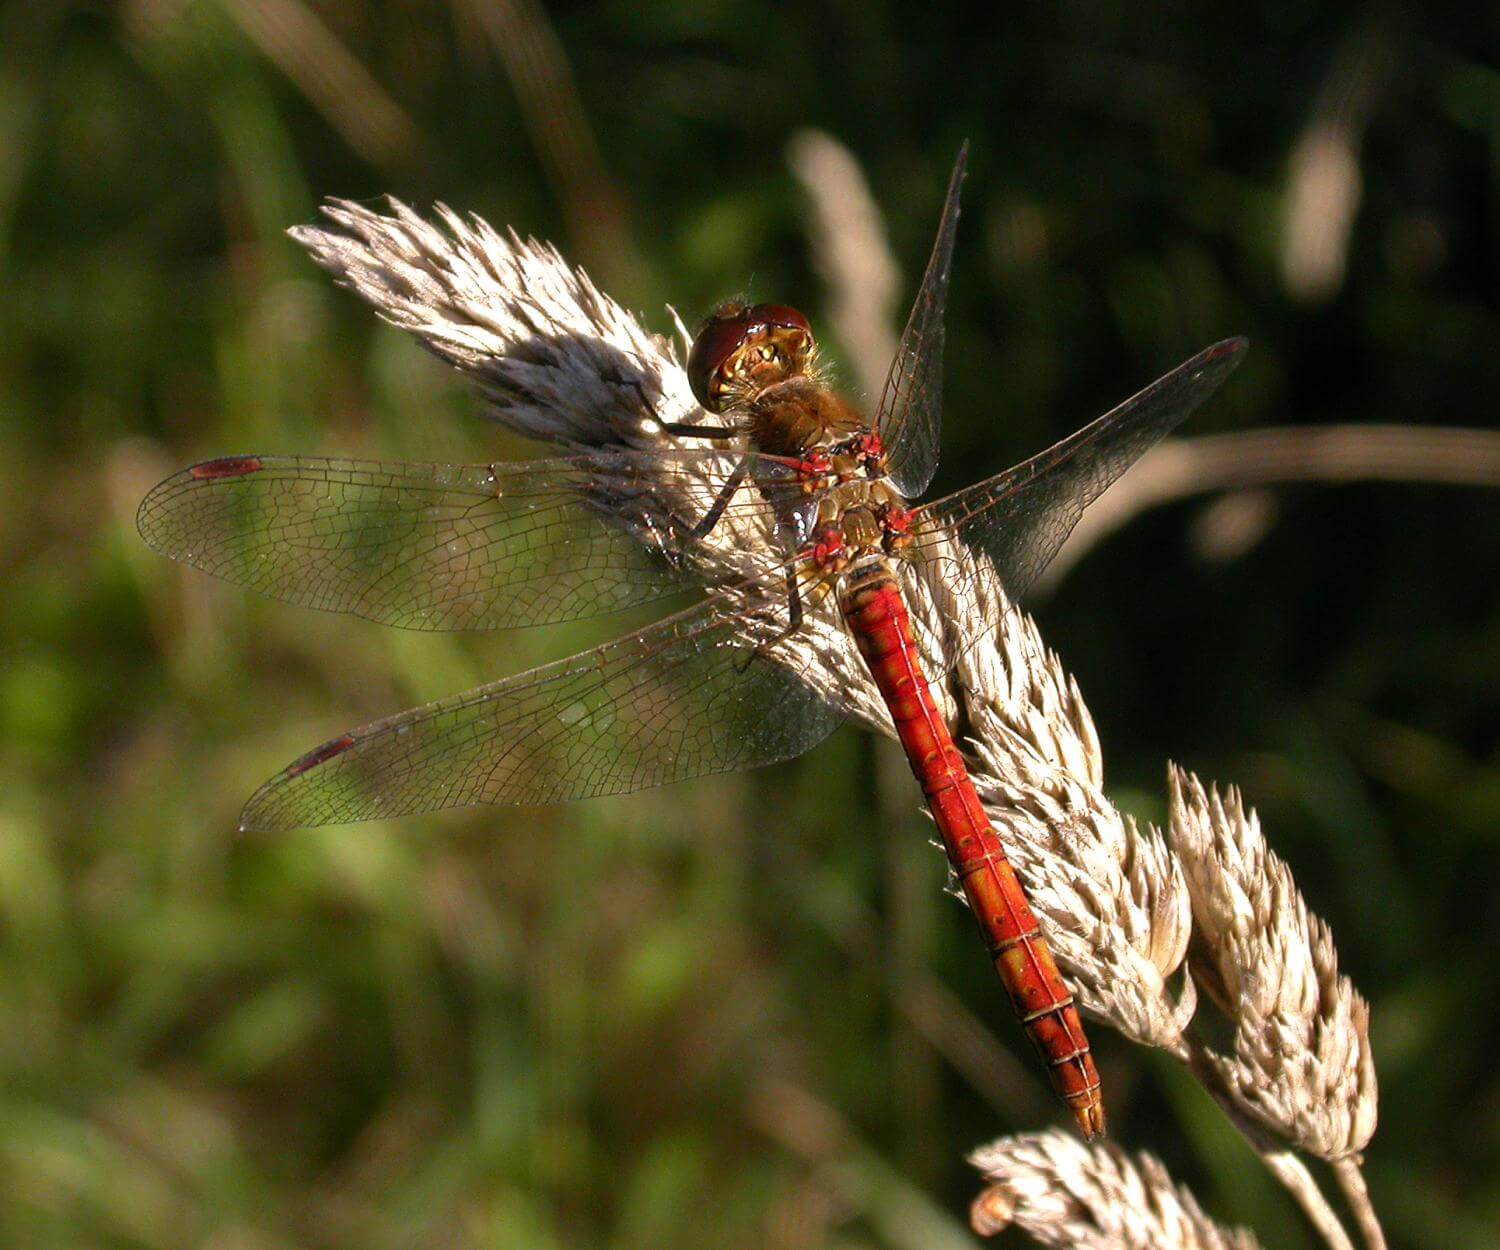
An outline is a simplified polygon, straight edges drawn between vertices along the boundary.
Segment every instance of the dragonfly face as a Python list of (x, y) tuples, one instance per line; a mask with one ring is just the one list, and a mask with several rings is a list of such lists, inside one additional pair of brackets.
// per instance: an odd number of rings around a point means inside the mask
[(718, 413), (780, 381), (803, 374), (809, 368), (815, 348), (807, 317), (795, 309), (781, 305), (726, 302), (711, 313), (696, 336), (686, 367), (693, 393), (707, 411)]

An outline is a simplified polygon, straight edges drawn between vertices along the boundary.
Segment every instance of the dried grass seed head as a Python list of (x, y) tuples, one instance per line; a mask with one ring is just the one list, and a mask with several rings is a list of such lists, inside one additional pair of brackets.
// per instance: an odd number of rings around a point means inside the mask
[(1364, 1149), (1376, 1127), (1378, 1094), (1366, 1002), (1338, 970), (1337, 954), (1329, 927), (1309, 910), (1286, 864), (1267, 847), (1256, 813), (1245, 808), (1237, 791), (1207, 788), (1188, 771), (1174, 767), (1170, 772), (1171, 804), (1170, 838), (1185, 871), (1197, 928), (1189, 968), (1231, 1021), (1235, 1033), (1230, 1053), (1210, 1052), (1210, 1061), (1238, 1108), (1297, 1147), (1329, 1160), (1347, 1157)]
[(1174, 1184), (1160, 1160), (1145, 1152), (1132, 1156), (1109, 1144), (1086, 1145), (1070, 1134), (1055, 1130), (1003, 1138), (974, 1152), (969, 1160), (991, 1183), (972, 1206), (971, 1220), (976, 1232), (987, 1237), (1014, 1223), (1040, 1245), (1078, 1250), (1256, 1250), (1257, 1242), (1249, 1231), (1225, 1228), (1209, 1218), (1186, 1188)]

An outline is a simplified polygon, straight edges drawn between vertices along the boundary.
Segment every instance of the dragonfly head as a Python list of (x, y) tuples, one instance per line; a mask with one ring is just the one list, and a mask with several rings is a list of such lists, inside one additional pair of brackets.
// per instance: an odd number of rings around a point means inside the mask
[(705, 409), (716, 413), (737, 402), (743, 401), (769, 386), (806, 372), (811, 364), (815, 344), (807, 317), (794, 309), (779, 305), (730, 302), (717, 307), (700, 327), (689, 354), (687, 371), (694, 395)]

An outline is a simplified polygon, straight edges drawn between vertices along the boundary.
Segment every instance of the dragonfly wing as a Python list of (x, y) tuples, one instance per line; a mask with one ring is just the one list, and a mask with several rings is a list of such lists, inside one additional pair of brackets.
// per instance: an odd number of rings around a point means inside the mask
[(929, 484), (938, 464), (942, 403), (942, 369), (944, 342), (944, 317), (968, 147), (966, 141), (959, 153), (951, 175), (943, 215), (923, 279), (881, 395), (874, 426), (886, 448), (890, 476), (897, 489), (909, 499), (918, 496)]
[[(170, 477), (149, 493), (138, 511), (138, 528), (151, 547), (200, 569), (292, 604), (355, 614), (386, 624), (425, 630), (486, 629), (552, 623), (650, 602), (704, 580), (684, 554), (683, 533), (699, 521), (737, 466), (756, 458), (730, 452), (624, 452), (496, 465), (399, 464), (340, 459), (244, 456), (205, 462)], [(767, 507), (763, 496), (748, 482), (731, 492), (723, 511), (732, 517)], [(760, 464), (757, 472), (787, 472), (778, 466)], [(672, 506), (696, 513), (675, 517)]]
[(911, 554), (934, 567), (935, 575), (963, 580), (978, 575), (968, 560), (945, 560), (957, 544), (988, 558), (1011, 600), (1021, 597), (1053, 558), (1083, 512), (1146, 451), (1202, 404), (1241, 362), (1248, 343), (1231, 338), (1205, 350), (1103, 416), (1047, 450), (1001, 474), (920, 508), (915, 515)]
[(760, 607), (748, 608), (717, 593), (708, 602), (610, 644), (354, 730), (310, 752), (261, 787), (245, 807), (241, 825), (248, 830), (281, 830), (484, 804), (529, 805), (626, 792), (714, 773), (751, 767), (797, 756), (823, 739), (842, 719), (795, 672), (754, 649), (755, 642), (773, 639), (786, 621), (786, 608), (767, 591)]

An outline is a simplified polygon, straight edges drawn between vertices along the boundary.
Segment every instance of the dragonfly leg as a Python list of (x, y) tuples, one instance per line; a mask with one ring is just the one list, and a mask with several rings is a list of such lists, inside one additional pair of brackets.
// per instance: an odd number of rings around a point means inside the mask
[(789, 624), (781, 637), (785, 637), (801, 628), (803, 621), (803, 605), (800, 586), (796, 569), (790, 566), (786, 570)]
[(707, 537), (721, 518), (734, 495), (743, 484), (748, 474), (749, 466), (749, 459), (742, 459), (722, 486), (710, 508), (698, 522), (687, 531), (688, 539), (695, 542)]
[(766, 656), (782, 642), (801, 628), (804, 617), (804, 608), (797, 571), (793, 565), (786, 568), (786, 581), (788, 601), (788, 624), (770, 639), (756, 645), (745, 659), (745, 667), (749, 666), (756, 658)]
[(741, 430), (725, 427), (696, 425), (691, 423), (671, 422), (661, 422), (660, 427), (663, 432), (675, 436), (727, 440), (740, 438)]
[(722, 517), (734, 495), (746, 480), (749, 468), (749, 459), (742, 459), (723, 484), (707, 512), (695, 523), (690, 525), (672, 513), (667, 514), (669, 521), (678, 538), (690, 542), (697, 542), (707, 537)]

